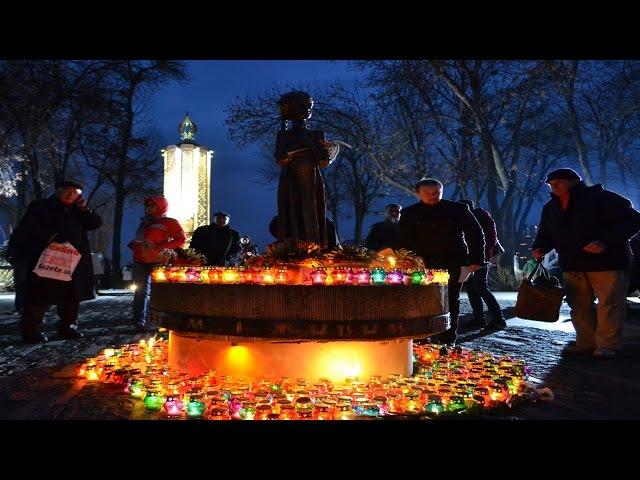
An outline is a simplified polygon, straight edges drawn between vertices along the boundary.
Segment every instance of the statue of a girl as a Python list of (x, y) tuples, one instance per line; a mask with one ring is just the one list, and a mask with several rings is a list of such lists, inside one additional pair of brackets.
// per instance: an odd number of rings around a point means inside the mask
[(278, 208), (277, 233), (278, 239), (294, 239), (314, 242), (326, 247), (329, 243), (327, 233), (325, 195), (325, 188), (321, 168), (327, 167), (336, 157), (339, 149), (338, 145), (326, 141), (324, 132), (319, 130), (310, 130), (307, 125), (307, 121), (312, 115), (313, 100), (308, 93), (300, 91), (292, 91), (280, 97), (279, 102), (281, 122), (281, 129), (278, 133), (276, 142), (275, 161), (282, 166), (278, 189)]

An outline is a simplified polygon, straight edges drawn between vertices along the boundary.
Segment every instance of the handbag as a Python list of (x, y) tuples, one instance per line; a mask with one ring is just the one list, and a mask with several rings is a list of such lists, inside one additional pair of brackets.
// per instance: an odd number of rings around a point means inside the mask
[[(566, 291), (561, 287), (557, 278), (549, 275), (548, 271), (539, 261), (527, 278), (524, 278), (519, 289), (515, 309), (515, 315), (520, 318), (548, 322), (554, 322), (558, 320), (561, 305)], [(534, 279), (536, 272), (540, 274)]]

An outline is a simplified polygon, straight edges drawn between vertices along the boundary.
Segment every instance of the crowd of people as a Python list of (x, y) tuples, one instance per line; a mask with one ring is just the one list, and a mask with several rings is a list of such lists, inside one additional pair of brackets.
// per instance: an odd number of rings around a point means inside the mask
[[(598, 185), (586, 186), (577, 172), (567, 167), (549, 172), (546, 179), (552, 197), (544, 206), (531, 254), (534, 260), (541, 261), (553, 250), (558, 256), (572, 322), (576, 331), (576, 343), (565, 348), (566, 355), (592, 355), (597, 358), (614, 358), (621, 349), (626, 294), (640, 287), (640, 262), (634, 262), (632, 247), (640, 248), (640, 214), (627, 199)], [(16, 287), (16, 305), (20, 310), (22, 338), (27, 343), (48, 341), (40, 330), (44, 312), (55, 304), (60, 318), (58, 333), (63, 338), (83, 337), (77, 325), (79, 302), (95, 297), (94, 291), (104, 286), (108, 259), (91, 253), (87, 233), (102, 226), (102, 218), (88, 207), (79, 182), (66, 180), (56, 184), (55, 193), (49, 198), (32, 202), (11, 236), (7, 257), (13, 265)], [(499, 240), (495, 222), (489, 212), (469, 200), (455, 201), (443, 199), (443, 185), (438, 179), (424, 178), (415, 184), (416, 203), (405, 207), (394, 203), (386, 206), (384, 220), (373, 225), (363, 245), (376, 251), (405, 249), (417, 253), (429, 268), (445, 269), (449, 272), (448, 297), (450, 328), (428, 339), (435, 343), (455, 345), (458, 337), (460, 293), (466, 287), (474, 318), (464, 327), (492, 332), (506, 328), (505, 318), (487, 282), (492, 263), (504, 250)], [(161, 195), (144, 199), (144, 215), (129, 246), (133, 255), (131, 275), (136, 288), (132, 308), (131, 327), (137, 332), (146, 332), (152, 270), (163, 262), (165, 251), (184, 247), (187, 239), (179, 221), (166, 216), (169, 201)], [(221, 210), (213, 215), (213, 224), (198, 227), (193, 233), (189, 247), (206, 258), (206, 266), (240, 265), (247, 255), (258, 254), (252, 241), (229, 226), (231, 215)], [(41, 254), (54, 243), (72, 245), (80, 257), (67, 282), (37, 273), (43, 269)], [(326, 218), (324, 234), (329, 248), (340, 244), (332, 222)], [(271, 222), (270, 230), (277, 239), (281, 223), (276, 215)], [(490, 317), (485, 321), (483, 301)]]

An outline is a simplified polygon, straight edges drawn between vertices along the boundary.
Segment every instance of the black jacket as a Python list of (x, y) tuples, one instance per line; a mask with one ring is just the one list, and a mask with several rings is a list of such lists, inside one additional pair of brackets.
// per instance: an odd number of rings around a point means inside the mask
[[(94, 298), (91, 253), (87, 232), (98, 228), (102, 225), (102, 218), (91, 210), (81, 211), (74, 205), (66, 207), (54, 195), (46, 199), (34, 201), (30, 203), (25, 214), (19, 222), (13, 234), (16, 245), (16, 256), (27, 263), (29, 271), (27, 287), (27, 301), (36, 303), (55, 304), (66, 301), (80, 301)], [(40, 277), (32, 272), (42, 252), (51, 241), (58, 243), (70, 242), (82, 256), (73, 273), (71, 283)]]
[(231, 259), (240, 249), (240, 237), (239, 233), (228, 226), (220, 227), (214, 224), (198, 227), (194, 232), (190, 243), (190, 247), (203, 254), (207, 259), (206, 265), (213, 266), (225, 266), (225, 262)]
[[(544, 205), (536, 238), (532, 246), (533, 249), (539, 248), (546, 252), (555, 248), (558, 254), (560, 266), (563, 271), (587, 272), (592, 271), (625, 270), (631, 268), (631, 258), (628, 240), (640, 231), (640, 212), (636, 211), (629, 200), (598, 185), (588, 187), (581, 182), (570, 189), (568, 208), (563, 212), (559, 199), (555, 196)], [(607, 248), (599, 254), (588, 253), (582, 250), (584, 246), (595, 240), (603, 242)]]
[(390, 221), (386, 220), (384, 221), (373, 224), (364, 244), (365, 247), (374, 250), (381, 250), (385, 248), (391, 248), (397, 251), (398, 247), (398, 240), (399, 234), (398, 223), (394, 223)]
[(412, 205), (403, 209), (399, 224), (399, 247), (413, 251), (422, 257), (427, 267), (432, 268), (445, 268), (473, 264), (481, 264), (485, 263), (484, 242), (484, 236), (480, 225), (466, 204), (442, 199), (436, 206), (429, 206), (421, 202)]

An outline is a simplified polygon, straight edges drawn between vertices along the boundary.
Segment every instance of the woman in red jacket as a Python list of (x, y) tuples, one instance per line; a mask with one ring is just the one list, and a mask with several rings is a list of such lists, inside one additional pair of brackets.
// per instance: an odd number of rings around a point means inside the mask
[(134, 266), (133, 271), (133, 282), (136, 287), (133, 303), (133, 320), (135, 332), (146, 332), (146, 326), (148, 306), (151, 290), (151, 281), (150, 277), (151, 271), (162, 262), (161, 253), (166, 249), (173, 249), (182, 247), (185, 243), (186, 238), (183, 230), (178, 221), (165, 215), (168, 209), (168, 200), (161, 196), (152, 196), (144, 199), (145, 215), (142, 219), (136, 233), (136, 238), (129, 243), (129, 247), (133, 249)]

